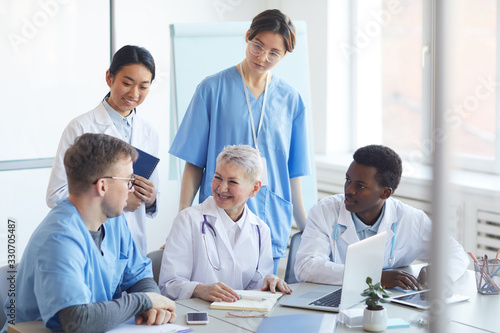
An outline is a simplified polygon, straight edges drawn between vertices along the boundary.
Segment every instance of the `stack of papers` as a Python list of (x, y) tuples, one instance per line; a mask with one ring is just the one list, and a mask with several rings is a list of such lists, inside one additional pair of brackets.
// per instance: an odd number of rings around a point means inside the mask
[[(211, 303), (210, 308), (217, 309), (237, 310), (252, 311), (270, 311), (277, 301), (283, 294), (280, 292), (272, 293), (268, 291), (248, 290), (234, 290), (243, 297), (241, 299), (235, 302), (215, 302)], [(248, 299), (244, 298), (248, 297)]]
[(188, 327), (169, 323), (162, 325), (151, 325), (149, 326), (144, 324), (140, 326), (136, 325), (135, 321), (135, 317), (133, 317), (128, 320), (120, 325), (107, 332), (110, 333), (120, 333), (139, 332), (137, 331), (144, 332), (156, 333), (173, 332), (184, 333), (189, 332), (194, 330)]

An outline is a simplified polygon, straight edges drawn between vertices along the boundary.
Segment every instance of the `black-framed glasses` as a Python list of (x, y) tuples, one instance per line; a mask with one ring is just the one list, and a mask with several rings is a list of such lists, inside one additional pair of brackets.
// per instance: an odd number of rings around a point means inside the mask
[(280, 61), (282, 57), (281, 55), (276, 52), (272, 51), (266, 51), (261, 45), (251, 41), (249, 41), (249, 47), (250, 53), (254, 55), (255, 56), (259, 56), (266, 52), (266, 60), (271, 63), (276, 63)]
[(136, 176), (134, 175), (130, 177), (122, 177), (106, 176), (100, 177), (92, 184), (96, 184), (98, 180), (103, 178), (112, 179), (123, 180), (127, 180), (128, 182), (128, 189), (131, 190), (135, 184)]

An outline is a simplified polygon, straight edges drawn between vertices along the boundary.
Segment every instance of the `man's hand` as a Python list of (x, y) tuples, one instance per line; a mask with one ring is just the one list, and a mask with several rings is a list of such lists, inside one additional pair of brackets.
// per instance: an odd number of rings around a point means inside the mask
[(400, 287), (406, 290), (422, 290), (422, 287), (418, 280), (412, 275), (406, 272), (399, 270), (386, 270), (382, 272), (381, 284), (387, 288)]
[(277, 292), (276, 291), (276, 287), (282, 292), (287, 294), (291, 294), (292, 290), (285, 281), (284, 281), (275, 275), (271, 274), (267, 274), (265, 278), (262, 289), (260, 290), (264, 291), (269, 290), (273, 293)]
[(152, 309), (146, 311), (140, 315), (136, 319), (136, 324), (139, 325), (145, 323), (148, 325), (159, 325), (175, 321), (176, 317), (175, 310), (175, 302), (174, 302), (166, 297), (154, 292), (146, 292), (145, 294), (149, 297), (152, 303)]
[(193, 292), (193, 297), (195, 297), (210, 301), (220, 302), (221, 301), (230, 302), (234, 302), (238, 300), (239, 296), (233, 289), (221, 282), (213, 284), (198, 284), (195, 288)]
[(430, 265), (428, 265), (421, 268), (419, 275), (417, 279), (420, 284), (425, 288), (428, 288), (428, 279), (430, 272), (429, 274), (430, 269)]

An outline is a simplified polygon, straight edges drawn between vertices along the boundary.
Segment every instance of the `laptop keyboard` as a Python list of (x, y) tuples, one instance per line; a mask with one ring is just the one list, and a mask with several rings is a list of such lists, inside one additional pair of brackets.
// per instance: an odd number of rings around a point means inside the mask
[(339, 289), (320, 298), (308, 304), (311, 305), (331, 307), (337, 308), (340, 304), (341, 298), (342, 288)]

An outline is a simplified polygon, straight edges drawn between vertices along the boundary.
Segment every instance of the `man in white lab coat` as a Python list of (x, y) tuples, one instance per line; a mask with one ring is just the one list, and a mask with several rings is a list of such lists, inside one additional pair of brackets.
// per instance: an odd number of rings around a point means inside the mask
[[(385, 287), (400, 287), (404, 289), (421, 290), (426, 281), (427, 267), (422, 269), (418, 278), (397, 268), (411, 265), (415, 259), (430, 260), (432, 222), (424, 212), (409, 206), (391, 197), (398, 185), (402, 175), (402, 163), (400, 157), (390, 148), (379, 145), (371, 145), (359, 149), (353, 154), (354, 159), (346, 173), (344, 193), (325, 198), (316, 204), (310, 211), (297, 255), (295, 273), (299, 281), (305, 281), (337, 285), (341, 286), (347, 247), (351, 244), (379, 233), (387, 231), (384, 264), (381, 281)], [(449, 235), (446, 240), (448, 247), (448, 265), (447, 272), (451, 281), (455, 281), (466, 271), (469, 261), (461, 245)]]
[(215, 174), (211, 185), (212, 195), (201, 204), (182, 210), (175, 219), (164, 249), (159, 284), (162, 294), (174, 299), (183, 299), (195, 297), (211, 301), (221, 301), (232, 302), (239, 299), (239, 294), (234, 290), (259, 289), (289, 293), (292, 291), (285, 282), (273, 274), (273, 260), (269, 227), (250, 210), (246, 204), (248, 198), (257, 195), (261, 185), (260, 178), (263, 168), (259, 151), (247, 145), (225, 146), (217, 158)]

